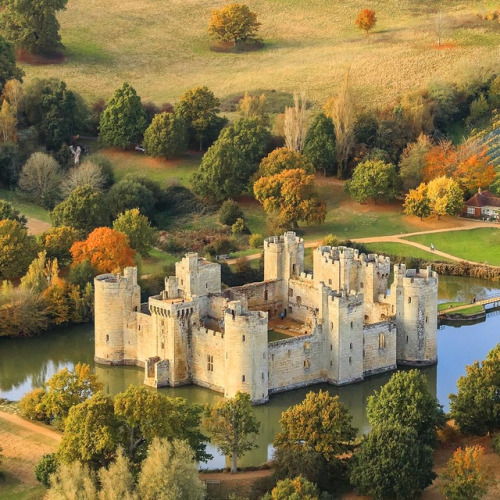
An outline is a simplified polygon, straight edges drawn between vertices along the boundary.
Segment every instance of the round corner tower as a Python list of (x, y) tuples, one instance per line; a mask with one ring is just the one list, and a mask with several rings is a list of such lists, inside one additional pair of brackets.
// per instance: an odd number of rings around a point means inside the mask
[(226, 380), (225, 385), (225, 397), (234, 397), (237, 392), (250, 393), (252, 404), (261, 404), (267, 402), (269, 398), (268, 393), (268, 317), (266, 312), (248, 311), (244, 310), (240, 301), (234, 301), (229, 303), (224, 315), (225, 365)]
[(125, 268), (124, 274), (103, 274), (94, 278), (95, 302), (94, 308), (95, 318), (95, 362), (103, 364), (120, 364), (124, 362), (124, 330), (129, 314), (140, 310), (140, 288), (137, 284), (137, 268)]
[(395, 307), (395, 318), (397, 329), (397, 364), (422, 365), (437, 363), (437, 320), (438, 298), (438, 275), (429, 267), (424, 270), (406, 269), (404, 264), (394, 265), (394, 281), (391, 292)]

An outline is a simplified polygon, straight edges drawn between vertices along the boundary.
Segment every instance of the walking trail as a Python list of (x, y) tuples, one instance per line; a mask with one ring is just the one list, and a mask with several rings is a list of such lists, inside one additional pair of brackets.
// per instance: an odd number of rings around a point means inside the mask
[[(455, 231), (460, 231), (486, 227), (500, 228), (497, 223), (489, 223), (463, 220), (461, 225), (456, 227), (406, 233), (403, 234), (350, 239), (351, 241), (359, 243), (377, 243), (384, 242), (404, 244), (429, 252), (430, 250), (428, 246), (412, 241), (403, 239), (411, 236), (436, 233)], [(442, 257), (458, 262), (465, 262), (473, 264), (481, 264), (481, 263), (464, 259), (435, 249), (433, 253)], [(321, 240), (311, 242), (307, 242), (305, 245), (306, 248), (316, 247), (321, 244)], [(254, 260), (260, 258), (261, 252), (246, 256), (246, 260)], [(225, 262), (230, 265), (236, 263), (236, 258), (225, 260)], [(500, 266), (489, 266), (492, 267), (500, 267)]]
[(60, 443), (63, 435), (55, 431), (47, 428), (40, 425), (35, 424), (24, 419), (17, 415), (1, 411), (0, 412), (0, 418), (14, 424), (34, 432), (38, 433), (55, 440)]

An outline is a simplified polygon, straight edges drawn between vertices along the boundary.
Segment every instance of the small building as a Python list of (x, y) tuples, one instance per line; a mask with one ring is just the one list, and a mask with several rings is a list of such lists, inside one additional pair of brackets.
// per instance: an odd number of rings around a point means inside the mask
[(463, 215), (467, 217), (479, 219), (485, 218), (490, 219), (492, 218), (496, 220), (500, 219), (500, 197), (496, 196), (488, 191), (482, 191), (480, 187), (477, 193), (464, 203), (463, 211)]

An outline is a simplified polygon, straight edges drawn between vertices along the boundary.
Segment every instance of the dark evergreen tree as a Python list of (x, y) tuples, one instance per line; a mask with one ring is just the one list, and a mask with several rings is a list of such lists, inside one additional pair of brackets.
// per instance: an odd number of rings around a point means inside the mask
[(326, 177), (327, 174), (335, 174), (337, 170), (337, 164), (335, 146), (334, 126), (332, 120), (323, 113), (319, 113), (312, 122), (306, 136), (303, 153), (311, 162), (318, 171), (322, 171)]
[(154, 218), (154, 212), (155, 198), (151, 190), (146, 187), (135, 179), (124, 179), (113, 185), (109, 192), (108, 198), (112, 216), (116, 217), (120, 214), (130, 209), (138, 208), (142, 214), (151, 220)]
[(187, 148), (187, 129), (185, 120), (181, 117), (173, 113), (166, 113), (156, 114), (151, 123), (145, 132), (143, 144), (147, 154), (153, 157), (162, 156), (168, 159), (175, 157), (184, 152)]
[(16, 60), (13, 45), (6, 40), (0, 35), (0, 94), (2, 91), (3, 87), (8, 80), (13, 79), (21, 80), (24, 72), (16, 66)]

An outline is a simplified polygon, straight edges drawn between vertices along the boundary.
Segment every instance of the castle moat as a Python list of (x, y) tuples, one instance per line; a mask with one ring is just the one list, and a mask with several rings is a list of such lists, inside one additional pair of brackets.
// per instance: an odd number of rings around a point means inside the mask
[[(142, 385), (144, 378), (144, 370), (137, 367), (95, 365), (94, 360), (94, 334), (92, 325), (82, 325), (44, 333), (40, 337), (11, 339), (0, 338), (0, 397), (17, 400), (34, 387), (38, 387), (54, 373), (64, 367), (73, 367), (78, 361), (92, 365), (105, 387), (105, 391), (111, 395), (124, 390), (131, 384)], [(438, 332), (438, 364), (422, 369), (428, 380), (431, 391), (436, 394), (441, 403), (448, 409), (448, 393), (456, 391), (456, 381), (465, 371), (465, 365), (484, 358), (488, 351), (500, 341), (500, 312), (489, 313), (485, 321), (461, 326), (442, 325)], [(318, 385), (271, 396), (268, 404), (255, 407), (255, 411), (261, 422), (261, 432), (258, 439), (259, 448), (250, 452), (240, 461), (240, 465), (255, 465), (268, 459), (272, 452), (272, 438), (279, 430), (279, 419), (282, 411), (303, 399), (308, 391), (322, 389), (338, 395), (353, 414), (353, 424), (363, 433), (369, 429), (365, 412), (366, 398), (389, 380), (391, 372), (368, 378), (362, 382), (342, 387), (327, 385)], [(470, 278), (439, 276), (439, 302), (456, 301), (470, 302), (473, 298), (500, 292), (500, 287), (492, 282)], [(159, 389), (164, 395), (184, 397), (190, 401), (202, 404), (214, 402), (223, 396), (206, 388), (191, 385), (177, 388), (165, 388)], [(214, 459), (203, 467), (224, 467), (224, 457), (209, 447)], [(285, 338), (284, 333), (272, 328), (268, 333), (269, 341)]]

